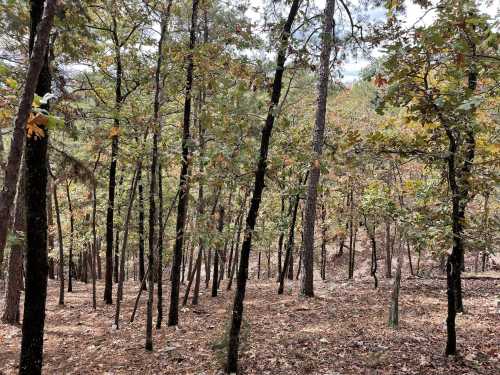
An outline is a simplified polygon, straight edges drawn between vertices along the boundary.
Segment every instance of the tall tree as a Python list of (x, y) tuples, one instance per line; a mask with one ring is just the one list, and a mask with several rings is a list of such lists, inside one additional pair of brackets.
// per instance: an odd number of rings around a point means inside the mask
[(314, 296), (314, 289), (313, 285), (314, 277), (314, 235), (316, 212), (317, 191), (320, 175), (320, 163), (324, 139), (326, 109), (328, 90), (330, 62), (334, 25), (334, 16), (335, 0), (327, 0), (324, 15), (324, 20), (322, 38), (322, 45), (319, 68), (317, 103), (313, 141), (313, 160), (310, 169), (310, 176), (308, 183), (307, 196), (305, 206), (303, 230), (304, 230), (304, 247), (302, 256), (304, 269), (301, 286), (301, 294), (310, 297)]
[[(461, 273), (463, 268), (465, 215), (472, 187), (473, 165), (476, 151), (477, 109), (495, 91), (489, 82), (498, 82), (498, 63), (495, 59), (497, 44), (489, 42), (498, 38), (492, 30), (487, 16), (480, 13), (474, 0), (466, 0), (458, 2), (443, 0), (438, 3), (436, 21), (429, 25), (417, 28), (410, 39), (406, 39), (400, 25), (392, 19), (393, 25), (399, 28), (395, 34), (391, 29), (391, 42), (388, 46), (389, 55), (384, 66), (386, 76), (376, 82), (389, 84), (390, 89), (385, 92), (381, 102), (404, 107), (408, 112), (407, 118), (421, 122), (429, 141), (422, 147), (428, 147), (427, 152), (437, 152), (442, 156), (437, 159), (440, 165), (444, 164), (450, 192), (450, 216), (452, 239), (452, 250), (446, 262), (448, 307), (446, 355), (457, 355), (455, 318), (457, 313), (463, 310), (461, 283)], [(485, 85), (477, 85), (480, 78)]]
[(174, 326), (178, 324), (178, 311), (179, 299), (180, 275), (182, 256), (182, 252), (184, 241), (184, 233), (188, 204), (188, 173), (190, 154), (190, 125), (192, 94), (194, 63), (193, 54), (196, 43), (197, 25), (197, 20), (199, 0), (193, 0), (190, 30), (190, 34), (189, 49), (186, 60), (186, 73), (185, 96), (183, 119), (182, 152), (181, 169), (179, 183), (179, 199), (177, 209), (176, 238), (174, 248), (171, 274), (171, 294), (168, 324), (170, 326)]
[[(43, 341), (48, 268), (47, 257), (47, 217), (46, 200), (47, 178), (47, 158), (48, 130), (44, 125), (39, 124), (44, 136), (37, 136), (26, 131), (25, 168), (26, 190), (25, 196), (26, 218), (26, 269), (25, 294), (20, 361), (19, 374), (41, 374), (43, 355)], [(49, 37), (56, 9), (56, 0), (47, 0), (45, 6), (43, 0), (30, 0), (30, 61), (26, 78), (26, 82), (15, 123), (15, 129), (19, 128), (23, 129), (30, 113), (36, 87), (37, 94), (43, 97), (51, 89), (51, 77), (49, 69), (48, 49)], [(48, 110), (48, 105), (44, 108)]]
[(255, 226), (264, 187), (264, 183), (267, 166), (268, 148), (281, 94), (283, 76), (285, 68), (286, 55), (291, 32), (291, 28), (299, 9), (300, 0), (294, 0), (292, 4), (280, 38), (280, 43), (276, 63), (276, 67), (270, 103), (264, 127), (263, 126), (257, 168), (255, 174), (255, 178), (252, 198), (250, 207), (247, 215), (244, 239), (242, 247), (237, 279), (237, 288), (235, 293), (229, 338), (229, 342), (226, 369), (227, 373), (236, 373), (238, 369), (238, 357), (239, 339), (243, 314), (243, 302), (245, 297), (246, 285), (248, 274), (249, 259), (252, 243), (252, 237)]
[(24, 207), (25, 179), (22, 175), (19, 183), (16, 201), (16, 208), (14, 222), (15, 239), (12, 241), (8, 269), (8, 276), (7, 285), (5, 293), (4, 305), (4, 309), (1, 320), (5, 323), (12, 324), (19, 323), (20, 316), (19, 311), (21, 291), (23, 284), (23, 261), (24, 239), (24, 233), (26, 229), (26, 215)]
[(69, 248), (68, 271), (68, 292), (72, 292), (73, 290), (72, 282), (75, 271), (73, 259), (74, 232), (74, 217), (72, 203), (70, 193), (70, 181), (66, 181), (66, 195), (68, 203), (68, 208), (70, 216), (70, 243)]

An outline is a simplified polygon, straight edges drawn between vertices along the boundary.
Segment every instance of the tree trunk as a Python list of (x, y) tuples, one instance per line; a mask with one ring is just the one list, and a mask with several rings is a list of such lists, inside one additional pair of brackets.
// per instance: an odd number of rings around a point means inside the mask
[(313, 139), (313, 150), (314, 158), (311, 165), (305, 207), (304, 223), (303, 227), (304, 235), (304, 244), (302, 258), (304, 269), (300, 293), (305, 296), (314, 297), (314, 289), (313, 285), (314, 275), (314, 235), (316, 212), (317, 191), (320, 175), (320, 163), (324, 138), (326, 108), (328, 92), (328, 88), (330, 64), (330, 58), (334, 28), (334, 14), (335, 0), (327, 0), (324, 15), (324, 21), (322, 37), (322, 46), (320, 58), (317, 101), (316, 115)]
[(1, 320), (5, 323), (13, 325), (19, 322), (20, 316), (19, 312), (20, 298), (23, 281), (22, 277), (23, 271), (24, 234), (26, 230), (25, 203), (25, 178), (21, 176), (18, 186), (18, 191), (16, 201), (16, 207), (14, 223), (15, 240), (12, 242), (8, 268), (8, 279), (5, 294), (3, 314)]
[(385, 274), (386, 278), (392, 278), (392, 263), (391, 242), (391, 230), (390, 222), (386, 220), (385, 227), (385, 239), (384, 243), (385, 251)]
[(394, 329), (398, 328), (399, 324), (399, 298), (401, 278), (401, 271), (403, 260), (403, 248), (402, 250), (403, 245), (401, 240), (399, 247), (397, 258), (396, 274), (393, 283), (390, 305), (389, 314), (389, 326)]
[(407, 239), (407, 252), (409, 265), (410, 271), (410, 275), (413, 276), (414, 276), (414, 272), (413, 267), (411, 253), (410, 243)]
[(101, 238), (100, 235), (97, 239), (96, 260), (97, 258), (97, 277), (100, 281), (102, 278), (102, 265), (100, 253), (101, 249)]
[[(97, 183), (95, 180), (92, 185), (92, 234), (91, 257), (91, 263), (92, 285), (92, 305), (94, 310), (96, 310), (97, 301), (96, 292), (96, 264), (98, 249), (96, 224), (97, 206)], [(95, 174), (99, 161), (100, 157), (100, 152), (94, 165), (93, 173)]]
[[(26, 185), (25, 201), (26, 217), (26, 269), (25, 294), (19, 374), (41, 374), (43, 358), (43, 337), (44, 331), (48, 265), (47, 260), (47, 209), (46, 205), (48, 129), (42, 126), (44, 137), (26, 137), (25, 161), (26, 165), (25, 171)], [(48, 59), (48, 41), (56, 6), (56, 0), (47, 0), (42, 19), (43, 0), (30, 0), (31, 9), (30, 46), (33, 46), (27, 75), (26, 84), (19, 108), (14, 133), (19, 128), (23, 132), (32, 105), (34, 84), (37, 85), (37, 94), (43, 97), (46, 93), (50, 92), (51, 82)], [(35, 30), (37, 30), (35, 42)], [(48, 110), (48, 105), (44, 108)]]
[(60, 286), (59, 291), (59, 305), (64, 305), (64, 254), (63, 239), (61, 221), (60, 216), (60, 212), (57, 194), (57, 185), (58, 184), (54, 183), (53, 188), (53, 194), (55, 207), (57, 228), (58, 235), (59, 249), (59, 265), (58, 269), (59, 275), (59, 282)]
[(106, 228), (106, 265), (105, 280), (104, 299), (106, 304), (112, 304), (113, 272), (113, 242), (114, 220), (114, 209), (115, 199), (117, 162), (119, 147), (119, 132), (120, 122), (119, 115), (124, 99), (122, 92), (122, 87), (123, 71), (121, 53), (122, 44), (118, 38), (118, 32), (115, 19), (113, 29), (111, 30), (114, 47), (114, 54), (116, 70), (114, 112), (115, 112), (111, 137), (111, 158), (109, 170), (108, 197), (107, 205)]
[[(297, 193), (292, 207), (291, 218), (291, 222), (289, 228), (288, 239), (285, 248), (285, 258), (282, 271), (280, 275), (279, 282), (278, 294), (283, 294), (284, 290), (284, 286), (285, 276), (290, 273), (290, 269), (292, 273), (292, 281), (293, 279), (293, 260), (292, 255), (294, 244), (295, 227), (296, 225), (297, 213), (300, 200), (300, 193)], [(306, 182), (309, 172), (307, 172), (305, 176), (304, 181), (299, 180), (299, 186)]]
[(47, 55), (50, 32), (52, 25), (55, 0), (48, 1), (47, 21), (41, 24), (37, 39), (40, 43), (35, 43), (35, 35), (37, 35), (37, 26), (42, 15), (44, 1), (40, 0), (32, 0), (30, 13), (31, 19), (29, 45), (30, 59), (25, 81), (26, 83), (20, 100), (17, 114), (15, 119), (13, 132), (3, 183), (3, 187), (0, 193), (0, 274), (2, 269), (5, 245), (10, 224), (11, 211), (16, 192), (25, 138), (25, 127), (30, 115), (35, 92), (41, 97), (50, 91), (50, 75)]
[(179, 185), (179, 199), (177, 211), (176, 238), (173, 254), (171, 290), (171, 294), (168, 325), (173, 326), (178, 325), (179, 286), (180, 288), (180, 269), (182, 257), (182, 252), (184, 240), (184, 232), (188, 202), (188, 172), (190, 153), (189, 147), (190, 137), (190, 126), (191, 104), (194, 65), (193, 56), (193, 52), (196, 42), (196, 36), (197, 16), (199, 0), (192, 0), (192, 13), (190, 31), (190, 36), (189, 51), (187, 57), (187, 63), (184, 110), (182, 146), (182, 154), (181, 169)]
[(374, 281), (374, 288), (378, 288), (378, 279), (376, 274), (377, 270), (377, 252), (375, 232), (376, 230), (375, 225), (374, 227), (370, 229), (368, 221), (365, 215), (364, 220), (366, 231), (370, 240), (372, 250), (371, 255), (371, 264), (370, 275), (373, 277)]
[(322, 239), (321, 246), (321, 277), (324, 282), (326, 279), (326, 262), (327, 262), (326, 243), (327, 230), (326, 223), (326, 210), (325, 205), (326, 204), (322, 203), (321, 210), (321, 218), (322, 222), (321, 231), (321, 241)]
[(120, 258), (120, 269), (119, 280), (117, 290), (115, 320), (114, 322), (116, 329), (119, 329), (119, 321), (121, 302), (123, 294), (123, 286), (125, 274), (125, 263), (126, 253), (128, 238), (128, 230), (131, 216), (132, 212), (133, 202), (135, 198), (136, 187), (137, 185), (138, 172), (141, 167), (141, 161), (137, 161), (135, 172), (133, 176), (131, 185), (128, 196), (128, 205), (125, 220), (123, 226), (123, 237)]
[(349, 258), (348, 275), (348, 279), (353, 279), (354, 275), (354, 266), (355, 254), (356, 232), (357, 230), (354, 229), (354, 219), (353, 215), (354, 205), (354, 195), (353, 188), (351, 185), (348, 198), (349, 214)]
[(74, 275), (75, 269), (74, 271), (73, 254), (74, 232), (74, 217), (72, 207), (71, 199), (69, 189), (69, 184), (70, 183), (66, 182), (66, 193), (68, 204), (69, 211), (70, 215), (70, 235), (69, 256), (69, 260), (68, 283), (68, 292), (73, 292), (72, 283), (72, 279)]
[[(113, 259), (114, 263), (113, 268), (113, 281), (116, 285), (117, 284), (119, 280), (119, 255), (120, 233), (120, 229), (116, 227), (115, 234), (114, 248), (113, 255)], [(121, 210), (119, 209), (117, 213), (119, 218), (120, 215), (121, 217)]]
[(289, 14), (281, 35), (280, 45), (277, 56), (277, 60), (270, 105), (268, 111), (265, 125), (262, 131), (261, 143), (255, 179), (252, 199), (246, 222), (245, 234), (242, 248), (237, 280), (237, 289), (235, 293), (229, 340), (226, 368), (227, 373), (236, 373), (238, 370), (238, 359), (239, 337), (243, 315), (243, 303), (245, 295), (246, 283), (248, 275), (248, 267), (252, 241), (252, 236), (257, 217), (264, 185), (267, 163), (268, 149), (277, 109), (278, 109), (287, 50), (292, 25), (299, 8), (300, 0), (293, 0)]
[(246, 203), (248, 196), (248, 190), (246, 190), (242, 204), (238, 222), (237, 227), (236, 240), (234, 252), (234, 257), (231, 268), (230, 274), (228, 280), (227, 290), (231, 290), (232, 284), (234, 278), (236, 267), (238, 266), (239, 256), (239, 248), (241, 236), (241, 232), (243, 225), (243, 215), (246, 207)]
[[(197, 275), (198, 268), (198, 263), (202, 264), (201, 263), (201, 255), (199, 251), (195, 262), (195, 266), (189, 274), (188, 277), (188, 282), (183, 300), (182, 305), (184, 306), (186, 305), (188, 300), (191, 287), (194, 280)], [(198, 287), (199, 289), (199, 284)]]
[[(138, 174), (139, 206), (138, 229), (139, 244), (138, 247), (139, 275), (139, 279), (141, 283), (144, 278), (145, 273), (144, 244), (144, 197), (142, 179), (142, 167)], [(144, 288), (146, 289), (146, 284), (144, 284)]]
[[(218, 291), (219, 269), (219, 262), (221, 248), (218, 245), (214, 253), (214, 268), (212, 284), (212, 297), (216, 297)], [(220, 235), (222, 235), (224, 222), (224, 208), (220, 205), (218, 213), (218, 230)]]
[(163, 238), (164, 226), (165, 224), (163, 220), (163, 187), (162, 172), (161, 163), (158, 166), (158, 187), (159, 209), (159, 215), (158, 219), (159, 223), (158, 246), (158, 267), (157, 271), (158, 275), (157, 296), (157, 317), (156, 328), (160, 330), (163, 317), (163, 290), (162, 286), (163, 278)]
[[(278, 244), (278, 257), (277, 261), (278, 265), (278, 280), (279, 282), (279, 278), (282, 272), (282, 257), (283, 243), (285, 231), (281, 230), (279, 235)], [(285, 199), (283, 195), (281, 197), (281, 218), (283, 218), (283, 216), (285, 208)]]
[(53, 267), (54, 261), (54, 231), (53, 233), (54, 227), (54, 223), (52, 203), (52, 181), (49, 177), (47, 185), (47, 206), (48, 228), (49, 226), (48, 235), (48, 245), (49, 251), (48, 249), (49, 257), (49, 278), (54, 279), (54, 271)]

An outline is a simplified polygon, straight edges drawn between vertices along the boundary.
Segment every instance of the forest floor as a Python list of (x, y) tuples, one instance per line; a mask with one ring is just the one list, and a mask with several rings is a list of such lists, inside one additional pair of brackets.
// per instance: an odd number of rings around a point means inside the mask
[[(446, 334), (444, 323), (446, 315), (445, 279), (403, 278), (400, 301), (400, 328), (394, 331), (386, 326), (391, 283), (383, 278), (375, 291), (371, 279), (316, 281), (316, 298), (308, 299), (297, 298), (298, 282), (288, 283), (284, 295), (278, 297), (276, 282), (249, 280), (247, 292), (240, 363), (243, 374), (313, 374), (332, 375), (357, 374), (500, 374), (500, 316), (495, 313), (496, 298), (500, 289), (500, 280), (463, 280), (466, 313), (457, 317), (458, 344), (461, 356), (450, 360), (443, 356)], [(58, 281), (49, 280), (44, 350), (44, 374), (219, 374), (224, 360), (224, 338), (227, 331), (233, 293), (225, 291), (226, 281), (222, 283), (221, 295), (213, 299), (204, 288), (199, 306), (182, 308), (180, 314), (180, 326), (176, 328), (166, 327), (154, 331), (154, 352), (144, 351), (146, 294), (142, 295), (136, 321), (128, 323), (138, 285), (127, 282), (120, 329), (112, 328), (115, 306), (106, 306), (99, 297), (97, 312), (91, 309), (91, 284), (75, 283), (73, 293), (67, 293), (65, 307), (57, 306)], [(21, 328), (0, 324), (0, 374), (17, 374)], [(168, 312), (169, 291), (167, 285), (164, 289), (166, 316)], [(102, 298), (103, 284), (98, 283), (98, 296)]]

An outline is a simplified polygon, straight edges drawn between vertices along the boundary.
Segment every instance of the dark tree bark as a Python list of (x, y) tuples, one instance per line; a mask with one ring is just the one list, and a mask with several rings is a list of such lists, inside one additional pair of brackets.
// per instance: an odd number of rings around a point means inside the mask
[[(98, 249), (97, 231), (96, 227), (97, 225), (96, 221), (97, 209), (97, 181), (94, 180), (92, 184), (92, 234), (91, 257), (91, 263), (92, 285), (92, 305), (94, 310), (96, 310), (97, 301), (96, 292), (96, 276), (97, 278), (96, 269), (96, 264)], [(94, 165), (93, 172), (95, 176), (95, 174), (99, 161), (101, 153), (99, 151), (99, 154)]]
[(158, 166), (158, 185), (159, 207), (159, 215), (158, 219), (159, 223), (158, 248), (158, 270), (157, 268), (158, 276), (157, 299), (157, 318), (156, 327), (157, 329), (161, 328), (161, 324), (163, 319), (163, 276), (163, 240), (164, 224), (165, 226), (163, 215), (163, 185), (162, 172), (161, 163)]
[(16, 201), (16, 207), (14, 223), (14, 229), (16, 237), (11, 246), (8, 270), (8, 276), (4, 302), (4, 308), (1, 320), (5, 323), (13, 325), (19, 323), (20, 315), (19, 311), (21, 290), (23, 285), (23, 268), (24, 234), (26, 229), (25, 206), (25, 178), (21, 176), (19, 183)]
[[(200, 284), (201, 282), (201, 272), (202, 258), (204, 250), (204, 241), (202, 235), (199, 238), (198, 252), (197, 259), (195, 266), (195, 285), (193, 293), (192, 304), (196, 305), (198, 304)], [(204, 204), (203, 187), (203, 183), (200, 179), (199, 184), (198, 193), (197, 216), (198, 220), (197, 227), (197, 231), (201, 233), (201, 226), (202, 218), (204, 214)], [(202, 175), (204, 170), (203, 165), (202, 155), (204, 155), (204, 147), (200, 147), (200, 175)], [(200, 133), (200, 144), (202, 143), (204, 132), (200, 121), (199, 125)], [(189, 292), (189, 287), (186, 291), (186, 297)]]
[[(112, 304), (113, 272), (113, 241), (114, 219), (114, 210), (116, 183), (116, 176), (117, 162), (119, 147), (119, 131), (120, 123), (119, 114), (126, 98), (122, 91), (123, 69), (121, 53), (124, 42), (119, 40), (116, 18), (113, 17), (112, 21), (111, 35), (113, 43), (116, 72), (115, 83), (115, 95), (114, 108), (115, 114), (113, 124), (113, 131), (111, 137), (111, 158), (109, 170), (108, 199), (107, 203), (106, 230), (106, 263), (105, 282), (104, 299), (106, 304)], [(132, 32), (136, 29), (133, 27)]]
[(257, 273), (257, 279), (260, 280), (261, 264), (261, 251), (258, 252), (258, 256)]
[(391, 237), (391, 229), (390, 222), (386, 220), (385, 227), (385, 238), (384, 242), (385, 252), (385, 277), (388, 278), (392, 278), (392, 256), (391, 247), (392, 249), (391, 242), (392, 244)]
[(323, 202), (321, 206), (321, 267), (320, 271), (321, 277), (323, 281), (326, 280), (326, 266), (327, 258), (326, 245), (327, 237), (326, 239), (327, 234), (326, 217), (326, 208), (324, 202)]
[(310, 175), (305, 206), (304, 225), (303, 224), (304, 236), (303, 261), (304, 271), (301, 286), (301, 294), (310, 297), (314, 296), (314, 285), (313, 287), (314, 273), (313, 265), (314, 259), (314, 239), (316, 212), (317, 191), (320, 175), (320, 163), (324, 138), (325, 123), (330, 64), (330, 56), (331, 52), (334, 27), (334, 14), (335, 0), (327, 0), (324, 15), (324, 20), (322, 38), (322, 45), (319, 68), (317, 103), (314, 133), (313, 138), (313, 147), (314, 159), (310, 168)]
[(70, 195), (69, 186), (70, 182), (66, 181), (66, 194), (68, 203), (68, 207), (70, 215), (70, 235), (69, 256), (69, 260), (68, 283), (68, 292), (73, 292), (72, 283), (72, 279), (74, 275), (75, 270), (74, 269), (73, 254), (74, 232), (74, 218), (71, 199)]
[[(113, 267), (113, 281), (116, 285), (117, 284), (119, 280), (119, 255), (120, 233), (120, 229), (116, 227), (115, 234), (114, 248), (113, 257), (114, 264)], [(117, 210), (118, 216), (122, 215), (121, 214), (120, 210), (121, 209)]]
[(371, 255), (371, 268), (370, 273), (371, 275), (374, 279), (374, 288), (378, 288), (378, 279), (376, 274), (377, 270), (377, 252), (375, 232), (376, 230), (375, 225), (371, 228), (365, 215), (364, 219), (364, 223), (366, 230), (367, 233), (370, 240), (372, 250)]
[(184, 306), (186, 305), (188, 300), (191, 287), (196, 275), (197, 275), (197, 266), (199, 262), (201, 265), (201, 255), (199, 251), (195, 262), (195, 266), (189, 274), (188, 277), (188, 282), (182, 304)]
[[(138, 173), (138, 189), (139, 199), (138, 230), (139, 242), (138, 249), (139, 255), (138, 253), (139, 269), (139, 280), (142, 281), (145, 275), (145, 269), (144, 246), (144, 197), (142, 179), (142, 169)], [(144, 288), (146, 289), (146, 284), (144, 284)]]
[(141, 167), (141, 161), (137, 161), (135, 172), (133, 176), (131, 186), (129, 190), (128, 199), (128, 205), (125, 220), (123, 226), (123, 237), (120, 258), (120, 269), (119, 280), (117, 290), (116, 308), (115, 315), (115, 322), (116, 329), (119, 329), (119, 320), (122, 296), (123, 296), (123, 285), (125, 277), (125, 263), (126, 253), (128, 238), (128, 232), (130, 220), (132, 212), (133, 202), (135, 198), (135, 194), (137, 185), (137, 181), (138, 171)]
[[(150, 196), (149, 227), (149, 248), (151, 253), (157, 240), (155, 236), (155, 228), (157, 224), (157, 219), (158, 213), (156, 209), (156, 190), (158, 185), (160, 200), (162, 195), (161, 186), (161, 176), (156, 181), (157, 172), (161, 173), (158, 163), (158, 143), (160, 139), (161, 127), (160, 123), (161, 89), (161, 82), (160, 78), (163, 61), (163, 46), (166, 35), (172, 0), (168, 0), (165, 11), (162, 16), (156, 68), (155, 73), (155, 89), (153, 107), (153, 119), (154, 123), (152, 156), (151, 167)], [(162, 257), (163, 248), (162, 239), (158, 241), (157, 271), (151, 273), (156, 275), (158, 282), (158, 295), (157, 308), (158, 314), (156, 326), (159, 330), (163, 318), (162, 281)], [(153, 302), (152, 298), (148, 298), (148, 305), (147, 327), (152, 326), (152, 308), (149, 304)], [(159, 221), (159, 231), (162, 232), (162, 223)], [(149, 343), (147, 339), (146, 350), (153, 350), (147, 346)], [(160, 206), (160, 211), (164, 208)]]
[(389, 311), (389, 326), (392, 328), (398, 328), (399, 324), (399, 300), (401, 277), (401, 270), (403, 261), (403, 257), (402, 255), (403, 251), (402, 247), (404, 247), (401, 240), (399, 247), (397, 258), (396, 273), (394, 278)]
[[(37, 27), (42, 16), (43, 6), (44, 2), (41, 0), (32, 0), (30, 14), (31, 19), (29, 43), (30, 59), (25, 81), (26, 83), (20, 101), (17, 114), (14, 122), (14, 126), (10, 149), (3, 179), (3, 187), (0, 193), (0, 272), (2, 269), (5, 245), (10, 224), (11, 209), (14, 202), (18, 181), (25, 136), (25, 127), (30, 114), (35, 91), (40, 97), (50, 91), (50, 76), (47, 51), (48, 47), (50, 30), (52, 26), (54, 1), (47, 1), (49, 11), (45, 22), (37, 34)], [(37, 39), (40, 43), (35, 43), (35, 35), (39, 35)]]
[(54, 223), (52, 203), (52, 181), (49, 177), (47, 185), (47, 213), (49, 230), (48, 235), (49, 271), (49, 278), (54, 279), (54, 271), (53, 267), (54, 261), (53, 256), (54, 258), (54, 233), (53, 231)]
[(411, 251), (410, 242), (408, 241), (406, 241), (407, 247), (407, 253), (409, 265), (410, 271), (410, 275), (413, 276), (414, 276), (413, 264), (412, 262)]
[[(281, 230), (279, 235), (278, 244), (278, 257), (277, 261), (278, 265), (278, 282), (280, 276), (282, 272), (282, 259), (283, 243), (285, 231)], [(281, 199), (281, 217), (282, 219), (284, 214), (285, 208), (285, 198), (282, 194)]]
[(281, 93), (282, 83), (289, 38), (290, 38), (291, 28), (299, 8), (300, 0), (293, 0), (288, 17), (284, 25), (277, 57), (276, 68), (271, 97), (271, 102), (269, 107), (265, 124), (262, 130), (261, 142), (252, 198), (246, 221), (245, 233), (242, 248), (237, 280), (237, 289), (235, 293), (231, 325), (229, 336), (229, 342), (226, 369), (227, 373), (236, 373), (238, 370), (238, 358), (239, 338), (243, 314), (243, 303), (245, 294), (250, 252), (252, 243), (252, 236), (256, 221), (260, 204), (264, 183), (267, 166), (267, 160), (269, 144), (276, 114), (279, 104)]
[(100, 252), (101, 252), (101, 247), (102, 241), (101, 243), (101, 239), (100, 235), (97, 239), (96, 259), (97, 261), (97, 279), (101, 280), (102, 278), (102, 264)]
[[(462, 297), (461, 278), (461, 274), (463, 267), (464, 251), (463, 236), (465, 217), (465, 212), (469, 198), (469, 179), (475, 155), (475, 139), (474, 130), (469, 123), (463, 135), (456, 134), (458, 129), (450, 125), (445, 119), (441, 118), (441, 121), (447, 135), (449, 144), (447, 162), (448, 181), (452, 195), (452, 211), (451, 216), (452, 222), (453, 244), (452, 251), (447, 260), (446, 270), (447, 276), (447, 291), (448, 303), (446, 355), (457, 355), (455, 322), (456, 314), (464, 311)], [(477, 73), (476, 68), (472, 65), (469, 70), (468, 77), (468, 91), (474, 92), (477, 85)], [(459, 161), (457, 154), (459, 151), (458, 139), (462, 136), (464, 140), (463, 160), (461, 165), (457, 165)], [(474, 56), (475, 54), (475, 45), (472, 45), (472, 50)]]
[[(25, 170), (26, 186), (25, 198), (26, 220), (26, 267), (25, 294), (20, 361), (19, 374), (41, 374), (43, 358), (43, 337), (44, 331), (48, 265), (47, 260), (47, 216), (46, 197), (48, 165), (47, 154), (48, 130), (43, 125), (44, 137), (26, 136), (25, 161), (26, 166)], [(16, 119), (15, 133), (20, 126), (23, 132), (32, 104), (34, 93), (34, 85), (38, 85), (35, 92), (42, 97), (51, 90), (51, 79), (48, 60), (48, 42), (56, 7), (56, 0), (47, 0), (44, 9), (42, 0), (31, 0), (30, 7), (31, 24), (30, 29), (30, 62), (26, 79), (26, 83)], [(48, 110), (48, 105), (44, 108)]]
[(189, 147), (190, 137), (190, 123), (193, 77), (194, 64), (193, 57), (193, 53), (196, 42), (196, 31), (199, 0), (192, 0), (192, 11), (190, 33), (189, 51), (187, 57), (186, 79), (182, 144), (182, 154), (181, 169), (179, 185), (179, 200), (177, 210), (176, 239), (173, 254), (171, 289), (171, 294), (168, 325), (173, 326), (178, 325), (179, 286), (180, 288), (180, 270), (182, 258), (182, 253), (184, 241), (184, 232), (188, 203), (188, 173), (190, 153)]
[(64, 305), (64, 252), (63, 241), (62, 228), (60, 216), (60, 212), (57, 194), (57, 185), (55, 182), (53, 185), (53, 194), (55, 207), (57, 228), (59, 248), (59, 265), (58, 269), (59, 279), (59, 305)]
[[(296, 225), (298, 208), (300, 200), (300, 192), (296, 194), (292, 207), (291, 218), (291, 222), (289, 228), (288, 239), (285, 248), (285, 258), (282, 271), (280, 275), (279, 280), (278, 294), (283, 294), (284, 290), (284, 284), (286, 275), (290, 273), (290, 268), (292, 268), (292, 281), (293, 279), (293, 269), (291, 266), (293, 261), (292, 256), (293, 249), (294, 245), (295, 227)], [(307, 180), (309, 172), (307, 172), (304, 178), (303, 182), (299, 180), (299, 187)]]
[[(212, 297), (216, 297), (217, 295), (218, 290), (219, 270), (219, 263), (220, 253), (221, 249), (217, 247), (214, 253), (214, 264), (212, 286)], [(218, 215), (218, 231), (222, 236), (224, 221), (224, 209), (221, 205), (219, 208)]]
[(228, 280), (227, 290), (231, 290), (232, 284), (234, 277), (236, 268), (239, 264), (239, 249), (241, 236), (241, 232), (243, 227), (243, 215), (245, 211), (246, 205), (247, 200), (249, 192), (250, 191), (246, 190), (244, 198), (242, 202), (241, 209), (237, 226), (236, 240), (234, 252), (234, 257), (233, 262)]
[(354, 228), (354, 195), (353, 188), (351, 185), (348, 197), (349, 215), (349, 258), (348, 275), (348, 279), (353, 279), (354, 275), (355, 255), (356, 239), (356, 235), (357, 229)]

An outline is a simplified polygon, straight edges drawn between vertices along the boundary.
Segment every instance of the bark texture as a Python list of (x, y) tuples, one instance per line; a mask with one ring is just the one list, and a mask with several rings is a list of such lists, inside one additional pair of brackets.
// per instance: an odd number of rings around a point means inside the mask
[(320, 58), (317, 103), (313, 141), (313, 161), (310, 169), (306, 201), (304, 215), (304, 235), (303, 262), (304, 270), (301, 285), (301, 294), (310, 297), (314, 296), (314, 288), (313, 284), (314, 278), (314, 239), (316, 212), (317, 191), (320, 175), (320, 163), (324, 139), (325, 123), (330, 63), (330, 57), (332, 46), (332, 40), (334, 25), (334, 14), (335, 0), (327, 0), (324, 15), (324, 21), (322, 37), (322, 48)]

